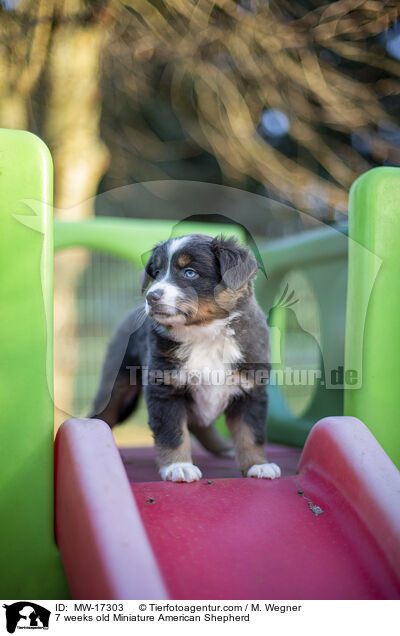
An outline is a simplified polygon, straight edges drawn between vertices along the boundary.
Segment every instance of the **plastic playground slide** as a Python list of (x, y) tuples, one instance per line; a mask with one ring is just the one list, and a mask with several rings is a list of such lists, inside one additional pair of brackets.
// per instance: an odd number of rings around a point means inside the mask
[[(0, 271), (4, 308), (0, 318), (3, 335), (0, 388), (3, 407), (1, 431), (2, 473), (0, 488), (3, 516), (1, 569), (8, 572), (7, 582), (2, 582), (2, 598), (163, 599), (400, 599), (400, 437), (397, 401), (400, 336), (397, 329), (400, 252), (400, 168), (375, 169), (357, 180), (351, 195), (345, 370), (361, 370), (355, 388), (345, 387), (345, 414), (329, 412), (335, 402), (322, 391), (309, 412), (322, 418), (312, 427), (302, 451), (292, 446), (271, 443), (268, 456), (283, 467), (283, 478), (273, 481), (241, 478), (231, 460), (214, 458), (195, 447), (194, 456), (205, 478), (194, 484), (160, 482), (150, 449), (118, 450), (110, 429), (100, 420), (71, 419), (62, 425), (55, 440), (55, 471), (53, 467), (52, 360), (52, 171), (50, 155), (41, 141), (27, 132), (2, 130), (0, 136), (2, 150), (0, 175), (1, 199)], [(271, 261), (277, 263), (270, 281), (292, 268), (306, 268), (313, 256), (286, 260), (272, 245)], [(327, 320), (321, 343), (337, 336), (334, 320)], [(162, 238), (169, 229), (155, 226), (142, 230)], [(338, 260), (336, 245), (325, 254), (327, 264)], [(59, 247), (74, 244), (77, 239), (61, 237)], [(261, 252), (264, 261), (268, 260), (268, 245)], [(332, 312), (336, 295), (332, 293), (329, 301)], [(102, 249), (102, 239), (96, 239), (95, 249)]]
[(130, 483), (108, 427), (99, 420), (70, 420), (61, 427), (56, 440), (56, 534), (73, 598), (268, 599), (363, 599), (398, 598), (400, 594), (400, 526), (398, 500), (399, 475), (396, 468), (365, 426), (355, 418), (340, 417), (323, 419), (312, 429), (299, 463), (298, 474), (272, 481), (240, 478), (214, 478), (214, 466), (201, 453), (195, 459), (205, 478), (193, 484), (154, 481)]

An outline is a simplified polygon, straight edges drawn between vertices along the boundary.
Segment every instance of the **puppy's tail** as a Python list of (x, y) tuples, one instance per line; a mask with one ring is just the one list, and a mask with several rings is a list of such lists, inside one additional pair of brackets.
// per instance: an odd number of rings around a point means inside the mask
[(143, 326), (144, 315), (142, 306), (131, 311), (117, 329), (108, 346), (103, 366), (100, 382), (89, 417), (103, 419), (111, 427), (122, 422), (133, 412), (137, 405), (142, 387), (142, 374), (138, 343), (142, 336), (140, 331)]
[(198, 426), (191, 424), (190, 427), (190, 432), (193, 433), (203, 447), (211, 453), (217, 456), (224, 457), (234, 457), (234, 450), (232, 442), (228, 439), (222, 436), (217, 430), (214, 424), (207, 426)]
[(116, 382), (112, 390), (108, 401), (105, 405), (104, 394), (101, 393), (101, 387), (94, 401), (92, 408), (88, 417), (93, 418), (100, 419), (106, 422), (111, 428), (116, 425), (123, 422), (133, 413), (137, 406), (140, 397), (142, 385), (139, 378), (134, 385), (129, 384), (126, 379), (119, 377)]

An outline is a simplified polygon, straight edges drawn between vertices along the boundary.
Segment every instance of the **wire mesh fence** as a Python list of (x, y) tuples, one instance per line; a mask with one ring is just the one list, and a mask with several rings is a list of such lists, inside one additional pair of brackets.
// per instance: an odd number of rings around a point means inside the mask
[[(76, 301), (75, 324), (65, 325), (63, 329), (56, 329), (56, 338), (64, 339), (64, 343), (56, 342), (56, 347), (63, 344), (63, 367), (69, 369), (69, 381), (71, 385), (71, 404), (56, 405), (63, 410), (71, 412), (75, 417), (85, 417), (88, 413), (99, 382), (104, 357), (107, 345), (114, 331), (127, 312), (144, 301), (140, 294), (140, 271), (128, 262), (100, 252), (88, 252), (87, 257), (87, 264), (80, 277), (76, 290)], [(146, 410), (142, 400), (135, 414), (124, 424), (113, 429), (114, 435), (119, 445), (138, 445), (151, 443), (151, 435), (148, 429)]]

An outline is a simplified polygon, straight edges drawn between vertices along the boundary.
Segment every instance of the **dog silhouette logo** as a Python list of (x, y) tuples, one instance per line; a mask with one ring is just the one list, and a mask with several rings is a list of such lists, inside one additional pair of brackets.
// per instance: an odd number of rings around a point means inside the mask
[(45, 608), (39, 605), (29, 601), (20, 601), (9, 605), (5, 604), (3, 606), (6, 611), (6, 623), (7, 631), (12, 634), (14, 633), (16, 629), (48, 629), (50, 616), (51, 612)]

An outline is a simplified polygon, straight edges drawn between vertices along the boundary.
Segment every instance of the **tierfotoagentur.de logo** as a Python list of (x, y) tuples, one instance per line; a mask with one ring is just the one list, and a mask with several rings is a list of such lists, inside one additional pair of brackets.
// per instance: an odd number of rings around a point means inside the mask
[(16, 629), (48, 629), (49, 625), (49, 620), (51, 612), (47, 609), (39, 605), (29, 601), (20, 601), (9, 605), (5, 604), (2, 606), (5, 608), (6, 618), (6, 625), (8, 633), (13, 634)]

